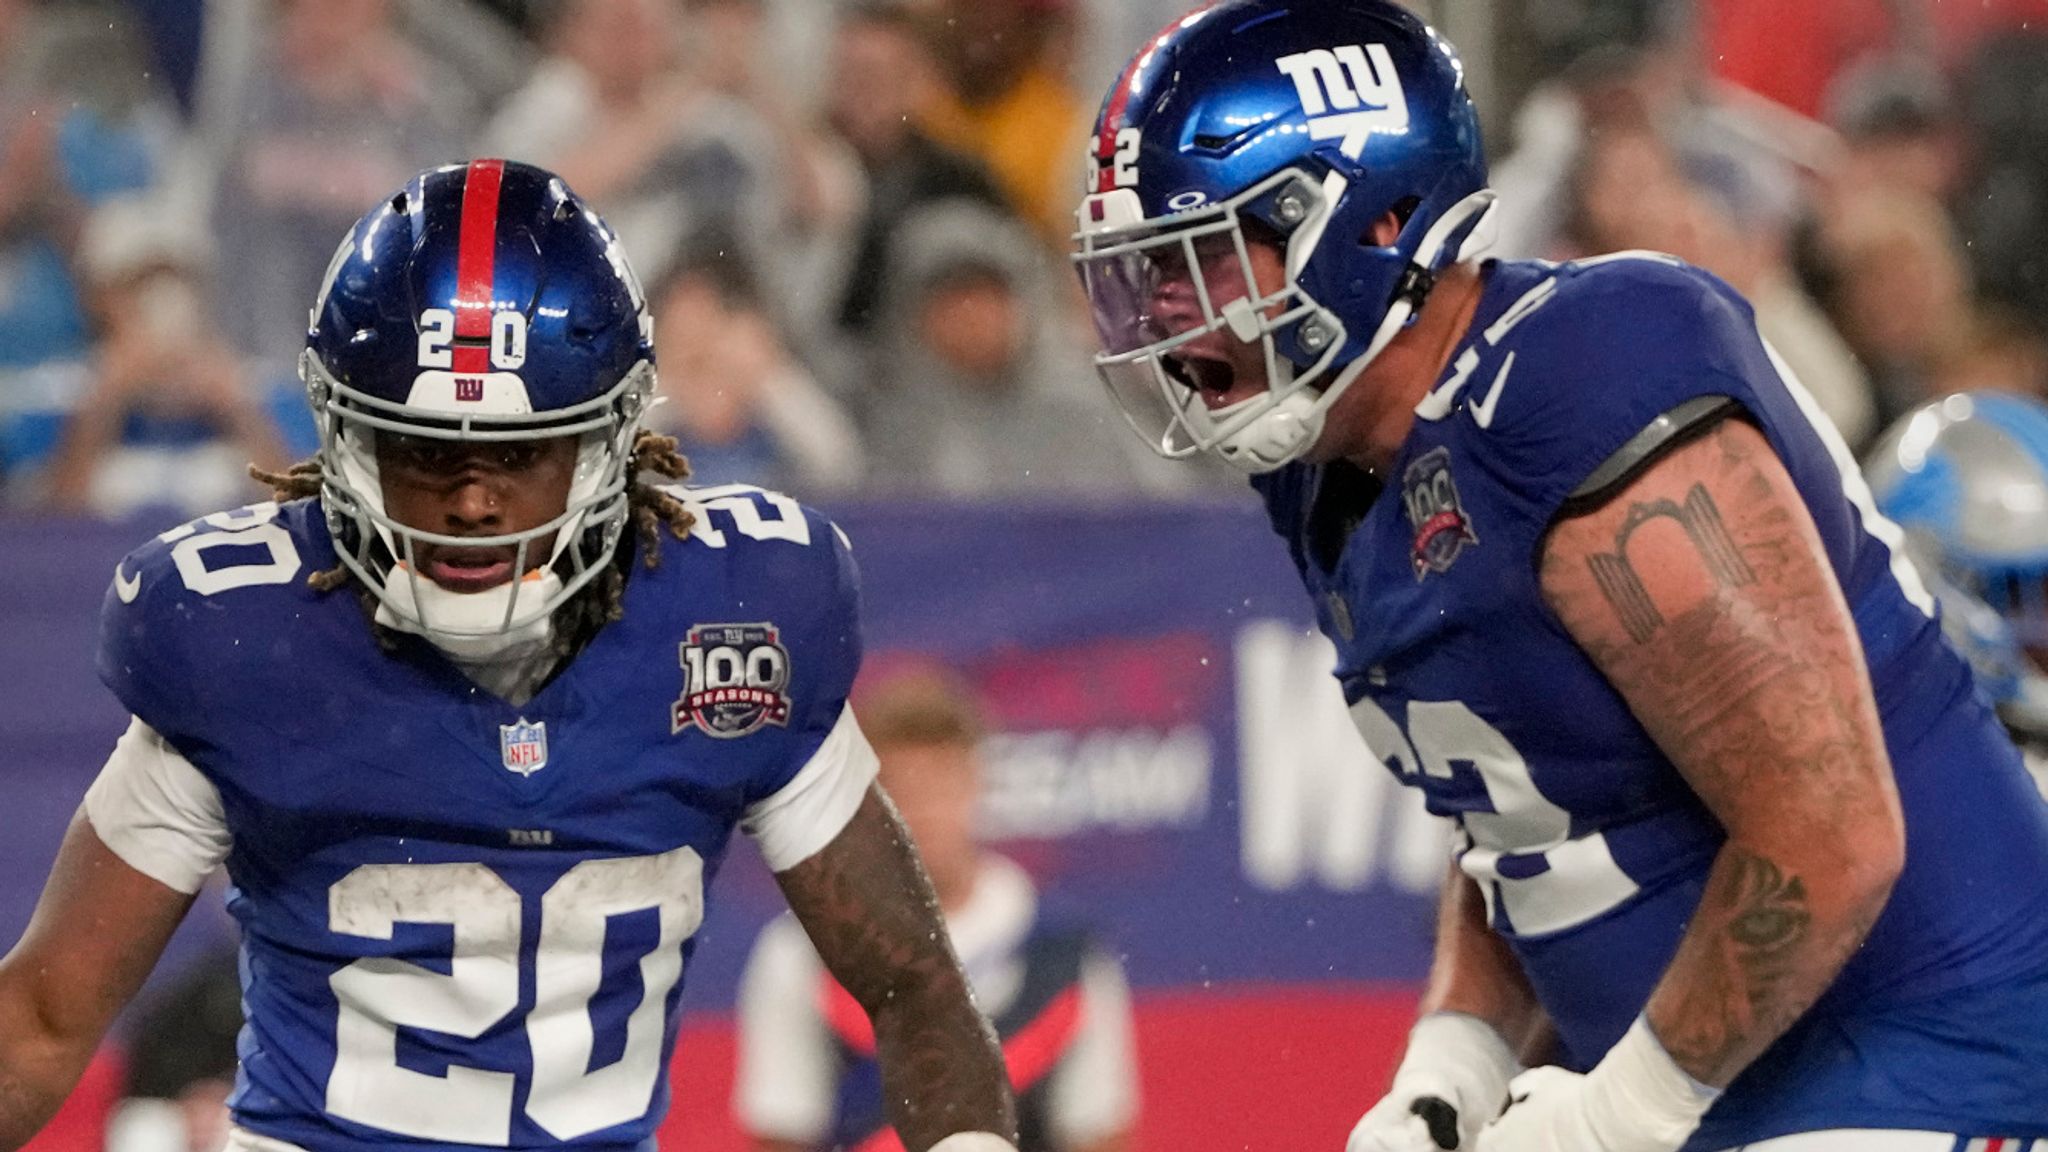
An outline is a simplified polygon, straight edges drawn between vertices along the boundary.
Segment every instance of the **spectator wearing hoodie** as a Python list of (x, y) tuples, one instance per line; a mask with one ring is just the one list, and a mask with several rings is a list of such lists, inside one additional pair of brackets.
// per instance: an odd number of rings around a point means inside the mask
[(955, 201), (932, 205), (904, 224), (893, 253), (882, 331), (890, 333), (867, 404), (871, 488), (956, 497), (987, 497), (1039, 492), (1114, 497), (1133, 483), (1156, 490), (1177, 485), (1170, 469), (1149, 455), (1101, 396), (1081, 338), (1066, 329), (1042, 251), (1022, 224), (977, 204)]
[(859, 158), (870, 192), (836, 318), (848, 336), (864, 340), (873, 333), (892, 242), (900, 226), (922, 206), (953, 197), (969, 198), (999, 209), (1006, 206), (1004, 194), (978, 158), (937, 143), (922, 127), (922, 118), (945, 89), (929, 47), (925, 19), (898, 0), (867, 0), (843, 12), (835, 33), (824, 108), (828, 124)]
[(117, 517), (158, 508), (186, 517), (237, 503), (249, 492), (248, 466), (279, 467), (286, 458), (275, 427), (207, 308), (208, 243), (205, 234), (148, 199), (113, 200), (97, 209), (86, 224), (80, 258), (102, 338), (93, 355), (91, 384), (66, 422), (50, 471), (48, 499), (53, 508)]

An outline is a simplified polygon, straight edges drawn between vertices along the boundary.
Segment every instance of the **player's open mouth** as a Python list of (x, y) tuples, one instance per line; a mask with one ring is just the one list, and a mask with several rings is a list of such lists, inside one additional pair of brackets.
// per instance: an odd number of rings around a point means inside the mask
[(481, 592), (505, 583), (512, 578), (516, 549), (510, 546), (483, 548), (461, 548), (421, 546), (420, 571), (441, 587), (460, 593)]
[(1166, 357), (1170, 372), (1182, 383), (1198, 392), (1207, 406), (1213, 409), (1228, 403), (1228, 396), (1236, 382), (1236, 370), (1227, 360), (1184, 349), (1178, 354), (1172, 354)]
[(1165, 357), (1169, 372), (1182, 384), (1194, 390), (1211, 412), (1226, 408), (1253, 397), (1265, 387), (1259, 372), (1244, 376), (1230, 359), (1212, 354), (1204, 349), (1191, 345)]

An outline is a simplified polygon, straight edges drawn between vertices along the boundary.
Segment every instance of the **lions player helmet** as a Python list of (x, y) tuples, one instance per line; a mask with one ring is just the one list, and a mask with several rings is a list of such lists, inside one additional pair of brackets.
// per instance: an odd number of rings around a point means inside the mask
[(1944, 578), (1988, 603), (2010, 622), (2024, 645), (2048, 651), (2048, 407), (2014, 394), (1975, 392), (1953, 395), (1921, 406), (1893, 425), (1873, 451), (1868, 469), (1880, 511), (1906, 529), (1917, 557), (1933, 564)]
[(1969, 660), (2010, 726), (2048, 734), (2048, 685), (2027, 653), (2048, 652), (2048, 408), (2033, 400), (2002, 392), (1957, 393), (1923, 405), (1899, 420), (1871, 451), (1866, 469), (1879, 511), (1903, 528), (1912, 557), (1931, 572), (1943, 607), (1944, 631)]
[[(1138, 52), (1107, 96), (1091, 146), (1091, 184), (1079, 210), (1075, 257), (1100, 339), (1098, 370), (1134, 428), (1165, 457), (1211, 452), (1251, 472), (1269, 471), (1301, 455), (1317, 439), (1330, 406), (1415, 315), (1444, 267), (1484, 252), (1491, 204), (1477, 118), (1453, 49), (1418, 18), (1390, 0), (1223, 0), (1179, 19)], [(1217, 331), (1263, 349), (1266, 391), (1211, 411), (1174, 350)], [(1284, 283), (1256, 284), (1247, 245), (1258, 239), (1284, 250)], [(1181, 277), (1192, 272), (1194, 300), (1185, 323), (1168, 316), (1160, 289)], [(1207, 270), (1234, 253), (1242, 284), (1216, 283)], [(1373, 226), (1391, 212), (1402, 226), (1391, 244), (1376, 244)]]
[[(511, 635), (545, 633), (549, 615), (600, 572), (613, 555), (627, 519), (631, 448), (655, 381), (652, 324), (643, 293), (610, 228), (558, 178), (538, 168), (499, 159), (425, 171), (359, 221), (336, 252), (314, 305), (300, 371), (319, 425), (322, 500), (341, 561), (380, 601), (379, 623), (426, 635), (455, 652), (489, 653)], [(580, 446), (564, 513), (529, 531), (486, 537), (454, 537), (398, 522), (383, 509), (376, 438), (393, 434), (453, 441), (514, 442), (578, 436)], [(421, 576), (415, 557), (420, 545), (515, 548), (514, 579), (494, 589), (463, 595), (447, 592)], [(543, 559), (537, 549), (552, 533), (552, 552)]]

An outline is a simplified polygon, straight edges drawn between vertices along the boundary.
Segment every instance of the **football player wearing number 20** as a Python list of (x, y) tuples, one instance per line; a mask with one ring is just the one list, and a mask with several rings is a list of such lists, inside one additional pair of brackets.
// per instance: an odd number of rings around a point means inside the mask
[(856, 570), (836, 527), (784, 497), (755, 489), (664, 486), (688, 471), (672, 445), (639, 429), (655, 371), (647, 304), (608, 227), (557, 178), (526, 165), (487, 160), (427, 171), (363, 218), (339, 248), (314, 305), (302, 370), (322, 433), (319, 457), (271, 480), (279, 499), (168, 531), (121, 562), (106, 602), (99, 667), (133, 720), (73, 820), (28, 933), (0, 965), (0, 1147), (20, 1146), (54, 1110), (208, 876), (224, 862), (240, 929), (246, 1012), (230, 1147), (239, 1150), (472, 1147), (650, 1149), (663, 1114), (679, 987), (710, 881), (736, 827), (755, 840), (827, 966), (873, 1017), (892, 1123), (911, 1152), (1006, 1152), (1014, 1143), (1011, 1103), (993, 1034), (971, 1001), (929, 885), (875, 776), (875, 759), (845, 703), (859, 660)]
[(1137, 54), (1104, 103), (1074, 255), (1103, 345), (1097, 366), (1134, 425), (1165, 455), (1217, 454), (1251, 472), (1338, 652), (1337, 675), (1368, 748), (1459, 828), (1423, 1010), (1388, 1093), (1353, 1130), (1349, 1152), (1951, 1151), (2048, 1138), (2048, 826), (2016, 753), (1935, 621), (1933, 604), (1838, 439), (1757, 331), (1749, 306), (1715, 278), (1654, 253), (1566, 263), (1483, 261), (1491, 205), (1475, 116), (1451, 48), (1400, 6), (1380, 0), (1226, 0), (1183, 17)]

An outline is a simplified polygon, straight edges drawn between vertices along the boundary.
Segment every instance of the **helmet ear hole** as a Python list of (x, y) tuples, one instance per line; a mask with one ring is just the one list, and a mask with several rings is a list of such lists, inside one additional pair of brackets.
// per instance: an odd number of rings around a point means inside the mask
[[(1411, 196), (1398, 201), (1387, 213), (1371, 222), (1357, 242), (1363, 247), (1381, 248), (1393, 246), (1420, 208), (1422, 202), (1420, 198)], [(1391, 216), (1394, 224), (1393, 236), (1383, 238), (1378, 234), (1381, 224)]]

